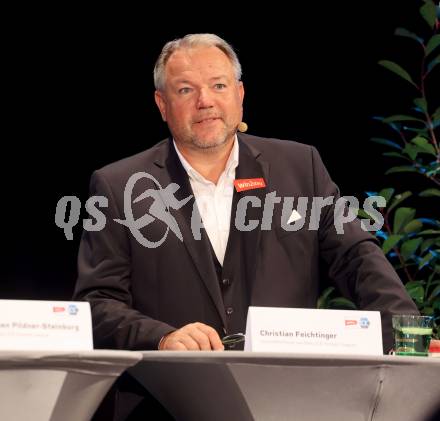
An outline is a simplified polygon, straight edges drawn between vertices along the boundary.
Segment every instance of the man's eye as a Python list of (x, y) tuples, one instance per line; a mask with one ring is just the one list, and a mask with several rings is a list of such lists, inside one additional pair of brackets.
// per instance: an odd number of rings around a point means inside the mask
[(215, 84), (215, 89), (220, 90), (225, 89), (226, 87), (226, 85), (222, 83), (217, 83), (219, 84)]
[(178, 90), (179, 94), (189, 94), (187, 93), (191, 92), (191, 88), (187, 87), (182, 87), (184, 88), (181, 88)]

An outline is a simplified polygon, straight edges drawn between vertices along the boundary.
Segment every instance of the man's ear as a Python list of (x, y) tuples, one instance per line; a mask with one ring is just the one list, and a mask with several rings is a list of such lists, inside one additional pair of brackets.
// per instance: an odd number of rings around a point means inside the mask
[(243, 103), (244, 95), (245, 94), (243, 82), (241, 81), (238, 82), (239, 96), (240, 98), (242, 103)]
[(159, 109), (160, 112), (163, 120), (165, 122), (167, 121), (166, 116), (166, 101), (164, 97), (164, 93), (158, 90), (156, 90), (154, 95), (156, 104)]

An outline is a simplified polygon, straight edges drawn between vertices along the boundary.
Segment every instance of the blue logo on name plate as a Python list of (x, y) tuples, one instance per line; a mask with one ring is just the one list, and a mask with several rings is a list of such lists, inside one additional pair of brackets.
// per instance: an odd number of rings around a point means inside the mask
[(368, 328), (370, 324), (370, 322), (368, 318), (366, 317), (361, 317), (359, 321), (359, 324), (361, 328)]
[(78, 312), (79, 311), (77, 306), (73, 304), (72, 304), (68, 306), (68, 313), (71, 315), (76, 315)]

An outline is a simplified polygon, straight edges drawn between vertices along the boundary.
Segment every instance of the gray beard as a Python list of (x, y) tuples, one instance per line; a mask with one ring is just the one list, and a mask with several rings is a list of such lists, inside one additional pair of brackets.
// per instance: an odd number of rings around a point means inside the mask
[(235, 131), (234, 131), (230, 133), (227, 133), (219, 139), (214, 140), (210, 142), (204, 142), (198, 138), (193, 137), (190, 141), (192, 145), (193, 145), (198, 149), (206, 150), (210, 150), (221, 146), (227, 143), (228, 138), (229, 138), (235, 134)]

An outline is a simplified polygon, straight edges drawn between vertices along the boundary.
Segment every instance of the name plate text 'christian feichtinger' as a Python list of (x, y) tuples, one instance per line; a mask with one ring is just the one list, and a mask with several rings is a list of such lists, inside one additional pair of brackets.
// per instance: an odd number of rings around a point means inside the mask
[(288, 308), (258, 307), (250, 307), (248, 312), (246, 334), (245, 351), (267, 352), (265, 351), (323, 354), (340, 354), (383, 355), (381, 320), (379, 311), (327, 310)]

